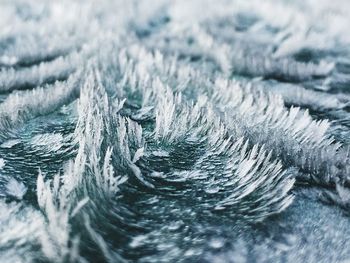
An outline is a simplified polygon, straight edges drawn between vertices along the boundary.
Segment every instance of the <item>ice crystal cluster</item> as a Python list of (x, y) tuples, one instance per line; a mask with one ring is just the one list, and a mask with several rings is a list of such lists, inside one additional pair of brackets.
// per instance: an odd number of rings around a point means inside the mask
[(265, 0), (222, 0), (218, 1), (202, 0), (109, 0), (89, 1), (2, 0), (0, 4), (0, 262), (217, 262), (348, 262), (350, 258), (350, 158), (349, 154), (350, 116), (350, 2), (346, 0)]

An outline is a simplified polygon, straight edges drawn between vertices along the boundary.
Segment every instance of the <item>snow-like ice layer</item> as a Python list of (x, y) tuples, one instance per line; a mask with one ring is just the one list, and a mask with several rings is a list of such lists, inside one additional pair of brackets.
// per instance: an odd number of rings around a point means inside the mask
[(346, 12), (350, 7), (347, 0), (268, 1), (222, 0), (182, 0), (171, 2), (160, 0), (123, 1), (16, 1), (4, 0), (0, 7), (0, 262), (29, 262), (43, 261), (58, 262), (206, 262), (337, 262), (347, 260), (350, 256), (348, 240), (350, 196), (349, 121), (349, 99), (347, 89), (350, 82), (349, 17)]

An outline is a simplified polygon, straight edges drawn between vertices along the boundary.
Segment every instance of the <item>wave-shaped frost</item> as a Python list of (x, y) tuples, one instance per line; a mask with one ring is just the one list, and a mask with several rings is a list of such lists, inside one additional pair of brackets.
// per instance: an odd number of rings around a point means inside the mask
[[(171, 2), (161, 0), (139, 1), (62, 1), (58, 2), (6, 0), (0, 3), (0, 203), (0, 260), (6, 262), (197, 262), (225, 258), (225, 251), (248, 236), (249, 249), (244, 251), (242, 261), (250, 261), (262, 251), (274, 258), (311, 260), (302, 248), (313, 245), (306, 236), (310, 231), (307, 225), (288, 224), (298, 239), (283, 245), (277, 240), (287, 231), (281, 222), (296, 220), (299, 209), (321, 209), (320, 199), (336, 205), (347, 212), (349, 208), (349, 97), (346, 90), (350, 77), (347, 0), (327, 1), (236, 1), (182, 0)], [(337, 242), (328, 242), (329, 234), (315, 244), (321, 248)], [(306, 202), (301, 183), (313, 189)], [(343, 260), (348, 252), (344, 250), (333, 261)], [(325, 222), (315, 216), (311, 220), (313, 225)], [(323, 193), (318, 198), (311, 196), (315, 191)]]

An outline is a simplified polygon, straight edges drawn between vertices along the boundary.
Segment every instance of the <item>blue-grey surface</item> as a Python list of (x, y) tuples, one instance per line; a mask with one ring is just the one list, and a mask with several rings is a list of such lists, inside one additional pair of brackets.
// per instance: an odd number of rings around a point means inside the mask
[(349, 2), (345, 0), (263, 1), (156, 0), (48, 1), (5, 0), (0, 2), (0, 262), (348, 262), (350, 258), (350, 212), (349, 103), (350, 71)]

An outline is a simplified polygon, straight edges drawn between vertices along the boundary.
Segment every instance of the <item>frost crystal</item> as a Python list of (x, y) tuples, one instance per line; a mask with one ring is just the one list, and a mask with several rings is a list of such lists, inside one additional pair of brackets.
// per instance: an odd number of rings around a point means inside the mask
[(350, 198), (349, 97), (350, 69), (348, 0), (325, 1), (241, 0), (227, 1), (192, 0), (166, 1), (160, 0), (42, 1), (4, 0), (0, 5), (0, 262), (248, 262), (252, 261), (271, 262), (341, 262), (350, 256), (349, 226)]

